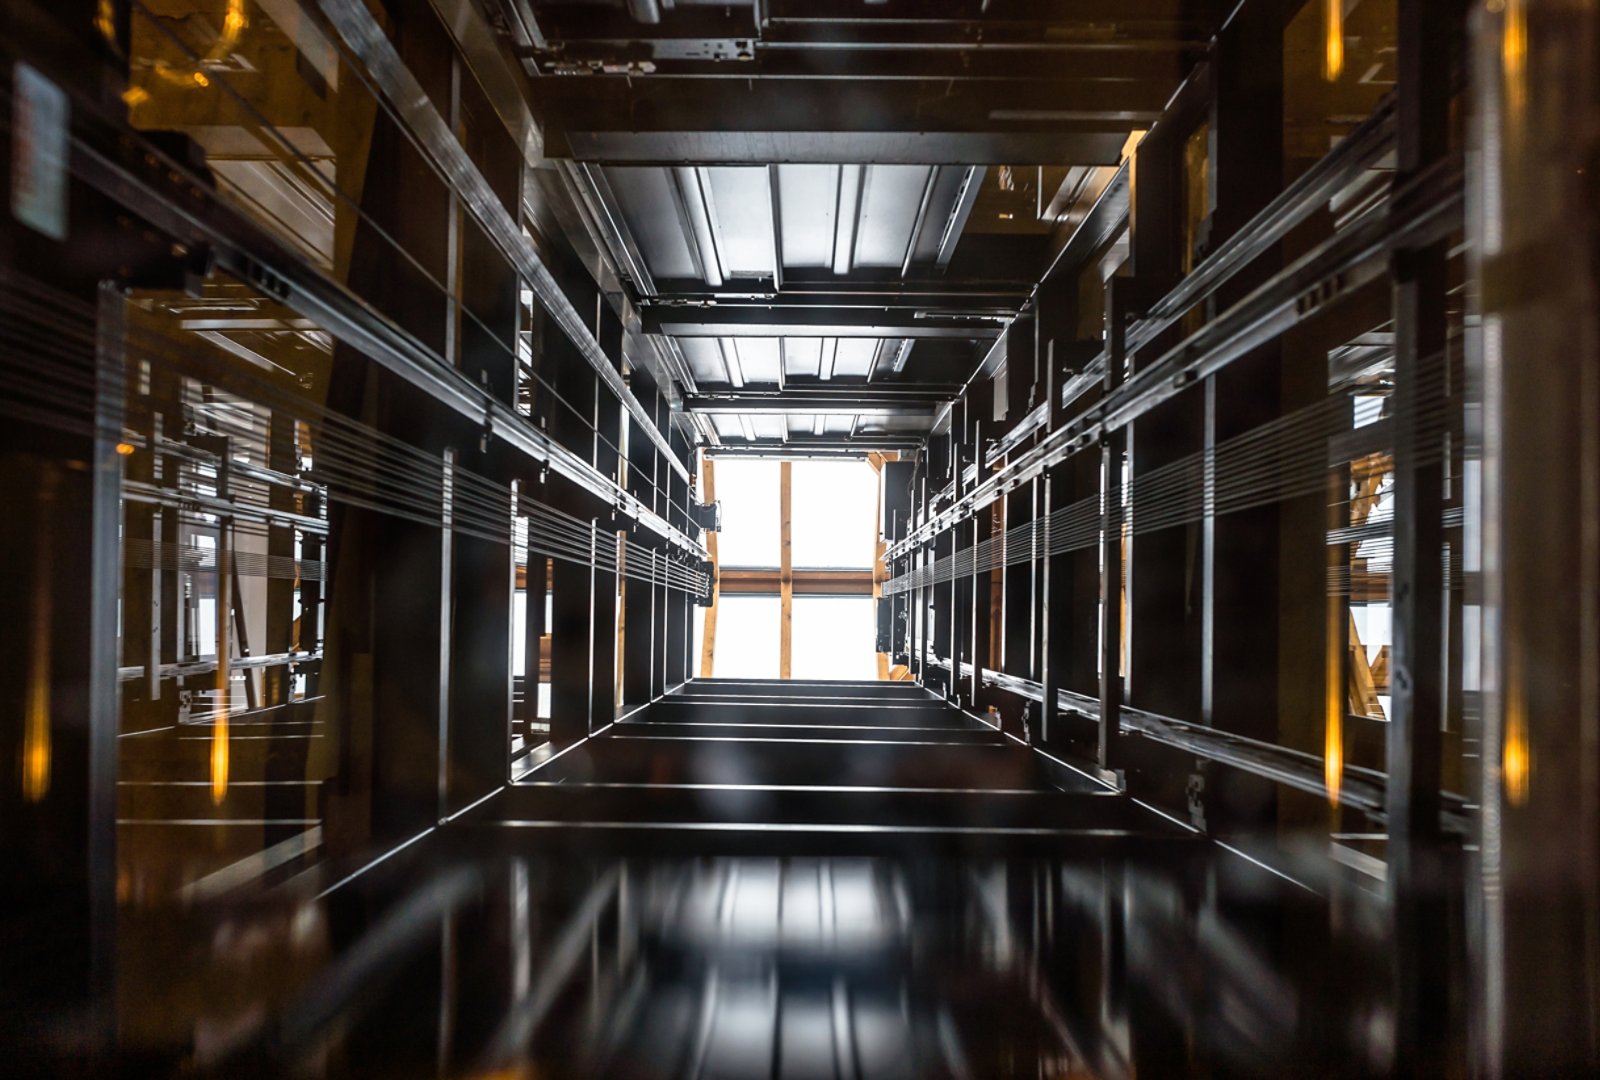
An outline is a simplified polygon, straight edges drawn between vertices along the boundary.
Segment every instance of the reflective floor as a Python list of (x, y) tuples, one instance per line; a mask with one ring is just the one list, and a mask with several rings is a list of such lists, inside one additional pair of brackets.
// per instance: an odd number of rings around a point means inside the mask
[(1373, 898), (1358, 889), (1329, 902), (1232, 857), (1157, 867), (1130, 860), (812, 858), (566, 859), (531, 857), (469, 862), (423, 872), (427, 857), (399, 863), (323, 900), (187, 913), (141, 912), (123, 921), (122, 1043), (130, 1059), (152, 1074), (367, 1076), (798, 1077), (959, 1077), (1279, 1074), (1288, 1061), (1322, 1075), (1385, 1071), (1389, 1019), (1385, 952), (1364, 921), (1379, 916)]
[[(315, 845), (267, 858), (282, 837), (261, 831), (262, 851), (246, 856), (205, 839), (282, 826), (299, 837), (310, 822), (239, 821), (239, 807), (194, 796), (194, 780), (155, 771), (125, 793), (114, 955), (115, 1053), (102, 1072), (134, 1076), (809, 1078), (1282, 1075), (1287, 1066), (1316, 1075), (1387, 1074), (1396, 1052), (1394, 934), (1379, 872), (1284, 839), (1265, 845), (1272, 866), (1200, 837), (1174, 820), (914, 687), (813, 686), (776, 695), (760, 684), (695, 684), (582, 742), (521, 760), (518, 781), (373, 864), (374, 850), (331, 856)], [(21, 1027), (42, 1074), (94, 1020), (63, 1012), (0, 1020)], [(1462, 1071), (1461, 1024), (1446, 993), (1445, 1013), (1427, 1017), (1438, 1071)], [(1425, 966), (1447, 988), (1458, 976), (1458, 931)], [(184, 746), (179, 735), (138, 748), (141, 761)], [(259, 740), (263, 761), (281, 751), (275, 733)]]

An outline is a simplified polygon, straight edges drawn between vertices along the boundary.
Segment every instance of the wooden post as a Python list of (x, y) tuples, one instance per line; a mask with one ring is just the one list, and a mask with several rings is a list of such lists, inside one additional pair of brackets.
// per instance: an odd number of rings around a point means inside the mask
[(780, 465), (780, 585), (781, 609), (779, 678), (791, 679), (792, 661), (792, 611), (793, 591), (792, 536), (791, 522), (792, 516), (792, 463), (784, 460)]
[[(699, 674), (703, 679), (712, 677), (714, 669), (714, 656), (717, 621), (718, 602), (720, 595), (720, 578), (718, 556), (717, 533), (713, 531), (705, 533), (705, 545), (710, 557), (713, 578), (711, 604), (707, 609), (704, 619)], [(710, 503), (715, 500), (714, 474), (714, 462), (707, 456), (703, 459), (704, 503)]]

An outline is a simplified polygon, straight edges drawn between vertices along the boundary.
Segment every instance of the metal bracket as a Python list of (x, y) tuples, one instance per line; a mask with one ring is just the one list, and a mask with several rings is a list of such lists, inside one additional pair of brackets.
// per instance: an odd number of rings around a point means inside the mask
[(704, 504), (692, 503), (689, 507), (690, 517), (693, 524), (704, 531), (715, 532), (720, 531), (721, 517), (719, 500)]

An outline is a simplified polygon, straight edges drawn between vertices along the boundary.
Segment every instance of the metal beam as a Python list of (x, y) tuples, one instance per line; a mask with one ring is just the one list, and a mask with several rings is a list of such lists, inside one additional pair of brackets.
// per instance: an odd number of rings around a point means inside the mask
[(887, 384), (873, 384), (870, 388), (862, 387), (860, 393), (844, 391), (787, 390), (773, 393), (744, 392), (727, 394), (705, 392), (684, 398), (684, 411), (703, 414), (733, 414), (778, 412), (825, 415), (880, 416), (931, 419), (935, 408), (954, 395), (912, 388), (897, 393)]
[(916, 433), (907, 433), (902, 435), (806, 436), (791, 437), (781, 442), (776, 440), (725, 444), (705, 450), (711, 458), (742, 457), (770, 458), (775, 460), (815, 458), (861, 458), (871, 451), (916, 450), (924, 444), (926, 436)]
[(989, 315), (969, 316), (922, 312), (906, 307), (876, 307), (819, 309), (813, 307), (738, 305), (728, 304), (710, 308), (646, 305), (643, 312), (645, 332), (680, 337), (774, 337), (791, 336), (869, 338), (919, 338), (989, 339), (1000, 333), (1002, 320)]
[[(910, 130), (915, 121), (906, 120), (906, 129), (886, 128), (826, 132), (792, 128), (751, 128), (752, 119), (762, 113), (760, 107), (704, 117), (704, 128), (683, 123), (644, 130), (606, 130), (597, 124), (564, 131), (565, 151), (576, 160), (612, 164), (744, 164), (801, 163), (938, 165), (958, 161), (976, 165), (1073, 163), (1114, 166), (1128, 129), (1151, 119), (1146, 110), (1120, 110), (1106, 115), (1096, 124), (1078, 122), (1067, 130), (1022, 128), (994, 132), (997, 122), (983, 118), (988, 130)], [(732, 126), (724, 130), (713, 127), (718, 121)], [(872, 117), (870, 109), (855, 115)]]

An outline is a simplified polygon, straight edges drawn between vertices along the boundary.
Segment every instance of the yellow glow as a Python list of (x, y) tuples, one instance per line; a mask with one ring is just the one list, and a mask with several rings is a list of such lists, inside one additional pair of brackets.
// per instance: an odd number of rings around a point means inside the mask
[(202, 69), (207, 65), (219, 63), (234, 51), (248, 23), (245, 8), (246, 0), (229, 0), (228, 7), (223, 19), (221, 32), (200, 60), (198, 66), (192, 69), (185, 66), (175, 67), (163, 61), (157, 62), (153, 69), (158, 77), (180, 86), (210, 87), (211, 81)]
[(1504, 15), (1502, 37), (1502, 64), (1507, 108), (1519, 112), (1525, 102), (1527, 43), (1525, 0), (1504, 0)]
[(114, 45), (116, 44), (116, 37), (115, 14), (112, 0), (98, 0), (94, 22), (94, 26), (106, 41)]
[(1531, 780), (1531, 752), (1528, 736), (1525, 694), (1519, 654), (1514, 648), (1507, 660), (1505, 710), (1505, 724), (1500, 762), (1501, 778), (1507, 801), (1513, 806), (1521, 806), (1527, 801)]
[(149, 100), (150, 94), (142, 88), (137, 87), (133, 87), (124, 92), (121, 96), (123, 101), (130, 107), (136, 107)]
[[(1326, 599), (1325, 622), (1325, 661), (1324, 694), (1325, 731), (1324, 736), (1324, 782), (1330, 806), (1336, 809), (1339, 805), (1344, 761), (1343, 746), (1343, 720), (1347, 706), (1348, 685), (1344, 661), (1350, 647), (1349, 638), (1345, 628), (1348, 617), (1343, 593), (1331, 590)], [(1337, 549), (1329, 547), (1330, 568), (1339, 568)]]
[(214, 805), (220, 805), (226, 797), (229, 780), (229, 723), (225, 703), (214, 724), (210, 761), (212, 798)]
[(1521, 806), (1526, 802), (1530, 787), (1531, 755), (1528, 743), (1526, 728), (1519, 715), (1508, 718), (1502, 757), (1502, 774), (1507, 798), (1512, 806)]
[(1341, 76), (1344, 66), (1343, 0), (1323, 0), (1325, 47), (1323, 73), (1326, 80), (1335, 81)]
[(119, 442), (116, 446), (116, 452), (121, 456), (130, 456), (135, 452), (135, 448), (132, 444), (125, 442)]
[(37, 803), (45, 797), (50, 788), (52, 751), (49, 721), (49, 640), (42, 635), (36, 635), (34, 657), (28, 690), (22, 754), (22, 795), (27, 802)]
[(1336, 710), (1329, 710), (1325, 735), (1325, 783), (1330, 806), (1338, 808), (1342, 784), (1343, 752), (1342, 717), (1338, 715)]
[(31, 637), (32, 652), (26, 691), (23, 739), (21, 754), (21, 791), (25, 802), (36, 803), (42, 801), (50, 789), (52, 746), (50, 723), (51, 693), (51, 604), (50, 583), (52, 575), (51, 521), (55, 488), (55, 472), (51, 470), (45, 473), (36, 528), (36, 560), (33, 594)]

